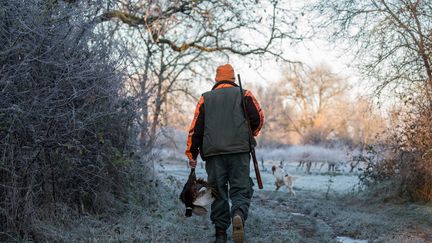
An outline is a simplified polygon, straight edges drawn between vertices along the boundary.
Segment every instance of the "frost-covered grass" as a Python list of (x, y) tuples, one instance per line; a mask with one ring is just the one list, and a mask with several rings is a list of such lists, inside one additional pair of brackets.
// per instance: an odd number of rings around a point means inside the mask
[[(351, 191), (358, 183), (358, 175), (348, 173), (350, 168), (348, 163), (349, 157), (347, 152), (342, 149), (335, 148), (331, 149), (317, 146), (293, 146), (281, 148), (260, 148), (256, 151), (264, 186), (264, 190), (274, 190), (274, 177), (271, 172), (271, 166), (278, 165), (282, 161), (284, 166), (284, 170), (289, 174), (297, 177), (294, 184), (294, 191), (310, 190), (325, 193), (329, 190), (329, 192), (344, 193)], [(154, 151), (162, 157), (164, 162), (159, 164), (163, 167), (159, 169), (181, 179), (187, 177), (189, 170), (187, 167), (187, 160), (183, 152), (178, 149), (158, 149)], [(302, 169), (297, 167), (300, 160), (307, 160), (312, 161), (311, 174), (305, 173), (305, 165)], [(197, 175), (203, 178), (206, 178), (203, 160), (198, 160)], [(327, 162), (338, 162), (338, 172), (329, 174)], [(251, 163), (251, 177), (255, 178), (254, 170)], [(177, 141), (181, 135), (176, 134)], [(261, 161), (264, 161), (264, 169), (262, 166)], [(282, 191), (287, 189), (281, 188)]]
[[(274, 157), (264, 161), (264, 167), (259, 163), (264, 184), (264, 190), (258, 190), (255, 186), (255, 191), (250, 210), (250, 217), (247, 222), (246, 231), (246, 239), (251, 242), (396, 242), (427, 242), (427, 237), (432, 236), (432, 220), (428, 219), (432, 214), (432, 210), (427, 211), (427, 207), (416, 205), (410, 215), (404, 215), (405, 206), (390, 204), (383, 204), (379, 194), (372, 203), (368, 197), (364, 197), (354, 190), (358, 184), (358, 174), (349, 173), (347, 167), (336, 173), (327, 172), (327, 163), (321, 169), (313, 166), (310, 174), (301, 169), (297, 168), (298, 164), (294, 161), (284, 160), (284, 170), (297, 178), (293, 186), (297, 196), (289, 196), (285, 187), (275, 192), (274, 177), (271, 172), (271, 166), (280, 164), (280, 150), (275, 152), (267, 151)], [(163, 160), (158, 169), (159, 173), (166, 174), (184, 183), (190, 170), (186, 165), (186, 161), (170, 160)], [(213, 232), (211, 223), (205, 221), (205, 240), (200, 242), (211, 242)], [(199, 163), (196, 172), (199, 177), (206, 178), (204, 163)], [(417, 235), (410, 230), (411, 224), (421, 228), (421, 236)], [(192, 233), (189, 239), (197, 240), (196, 234)], [(255, 180), (254, 170), (251, 165), (251, 177)], [(183, 222), (191, 222), (188, 218)], [(293, 151), (302, 151), (293, 148)]]
[[(255, 189), (246, 226), (246, 242), (350, 242), (349, 239), (361, 239), (370, 242), (425, 242), (432, 237), (432, 205), (401, 204), (383, 204), (379, 194), (373, 199), (351, 191), (358, 181), (357, 175), (346, 172), (328, 173), (325, 166), (321, 171), (313, 167), (311, 175), (297, 168), (298, 163), (285, 161), (284, 168), (288, 174), (298, 177), (294, 185), (296, 196), (290, 196), (285, 188), (275, 191), (274, 178), (271, 172), (271, 165), (279, 165), (279, 160), (275, 157), (265, 161), (264, 168), (260, 167), (264, 184), (264, 190)], [(52, 235), (51, 241), (117, 242), (213, 242), (214, 228), (208, 214), (202, 217), (195, 216), (188, 218), (184, 217), (185, 209), (178, 197), (189, 173), (185, 159), (179, 159), (167, 152), (167, 156), (155, 161), (155, 180), (150, 188), (145, 189), (148, 196), (144, 199), (129, 202), (124, 214), (107, 217), (85, 216), (77, 216), (72, 220), (60, 220), (56, 222), (43, 222), (44, 231)], [(198, 162), (197, 177), (207, 178), (203, 164)], [(228, 229), (228, 238), (231, 243), (231, 229)], [(254, 180), (255, 175), (251, 166), (251, 176)]]
[(341, 243), (368, 243), (368, 241), (367, 240), (363, 240), (353, 239), (349, 237), (344, 237), (338, 236), (340, 237), (336, 237), (336, 240)]
[[(301, 160), (322, 161), (348, 161), (352, 155), (358, 155), (359, 151), (347, 151), (342, 148), (326, 148), (321, 146), (307, 145), (298, 145), (294, 146), (288, 146), (275, 148), (271, 147), (262, 147), (258, 146), (256, 150), (257, 158), (259, 159), (280, 161), (282, 160), (286, 162), (297, 162)], [(186, 146), (187, 134), (186, 132), (167, 127), (159, 130), (157, 139), (153, 153), (159, 154), (162, 158), (168, 158), (166, 157), (181, 159), (186, 159), (184, 153)]]
[(320, 161), (332, 161), (336, 162), (349, 160), (348, 152), (340, 148), (326, 148), (318, 146), (306, 145), (301, 146), (292, 146), (281, 148), (257, 148), (256, 153), (258, 159), (281, 161), (290, 162), (297, 162), (301, 160)]
[[(309, 174), (300, 169), (297, 169), (297, 163), (284, 163), (284, 171), (297, 178), (294, 183), (294, 190), (299, 193), (305, 190), (326, 193), (330, 185), (331, 192), (344, 193), (352, 191), (358, 183), (358, 178), (356, 174), (350, 174), (346, 172), (342, 173), (327, 173), (327, 164), (323, 167), (322, 172), (317, 172), (313, 169), (313, 173)], [(185, 162), (166, 162), (159, 167), (159, 171), (167, 173), (181, 180), (186, 180), (190, 171)], [(280, 164), (273, 161), (264, 163), (265, 168), (264, 171), (260, 163), (261, 176), (263, 181), (264, 190), (269, 191), (276, 190), (274, 185), (275, 179), (271, 171), (271, 166)], [(204, 163), (198, 163), (196, 171), (198, 177), (207, 178), (207, 175), (204, 168)], [(251, 164), (251, 176), (256, 184), (254, 168)], [(286, 191), (286, 188), (281, 188), (280, 191)]]
[[(333, 176), (330, 174), (312, 174), (310, 175), (302, 173), (298, 174), (293, 174), (289, 173), (297, 178), (294, 183), (294, 189), (296, 192), (306, 190), (320, 192), (325, 193), (330, 183), (330, 189), (335, 192), (344, 193), (350, 192), (353, 188), (354, 189), (358, 182), (357, 176), (353, 175), (341, 175)], [(182, 180), (186, 180), (190, 170), (183, 166), (180, 167), (171, 165), (166, 165), (163, 170), (168, 173)], [(270, 169), (266, 171), (261, 173), (262, 181), (263, 179), (264, 190), (269, 191), (275, 190), (274, 182), (275, 182), (274, 176), (271, 173)], [(196, 172), (198, 177), (206, 178), (207, 176), (205, 172), (205, 169), (197, 168)], [(251, 176), (255, 183), (255, 175), (252, 168)], [(280, 191), (286, 191), (286, 188), (281, 188)], [(329, 182), (330, 179), (333, 182)]]
[[(312, 173), (308, 174), (303, 170), (299, 168), (297, 163), (284, 163), (284, 169), (288, 174), (297, 178), (294, 182), (294, 189), (305, 190), (320, 192), (326, 192), (329, 186), (332, 191), (340, 193), (346, 193), (352, 191), (358, 183), (358, 179), (357, 175), (344, 172), (339, 172), (335, 173), (327, 172), (327, 164), (324, 164), (323, 168), (319, 172), (317, 168), (312, 168)], [(269, 190), (272, 190), (274, 187), (274, 177), (271, 172), (271, 167), (273, 164), (266, 164), (266, 170), (262, 172), (263, 179), (268, 186)], [(319, 163), (317, 167), (322, 166)], [(278, 165), (278, 163), (274, 164)]]

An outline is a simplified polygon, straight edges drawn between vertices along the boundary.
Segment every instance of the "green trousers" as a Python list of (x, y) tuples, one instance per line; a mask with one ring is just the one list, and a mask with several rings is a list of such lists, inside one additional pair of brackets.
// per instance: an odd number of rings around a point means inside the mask
[[(217, 228), (226, 229), (230, 226), (233, 212), (237, 209), (242, 210), (245, 220), (247, 219), (248, 211), (253, 193), (253, 184), (252, 180), (249, 176), (250, 170), (250, 157), (249, 153), (239, 153), (235, 154), (219, 155), (208, 157), (206, 160), (206, 169), (208, 176), (208, 182), (217, 189), (218, 196), (211, 206), (211, 219)], [(229, 204), (229, 200), (231, 200), (231, 210)]]

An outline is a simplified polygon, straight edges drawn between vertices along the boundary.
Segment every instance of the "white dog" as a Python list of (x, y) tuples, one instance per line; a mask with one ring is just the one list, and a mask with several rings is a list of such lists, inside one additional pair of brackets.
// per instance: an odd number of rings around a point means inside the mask
[(276, 191), (281, 187), (284, 185), (287, 187), (289, 194), (295, 196), (295, 193), (293, 189), (293, 183), (296, 178), (297, 180), (297, 177), (291, 176), (286, 173), (281, 166), (272, 165), (272, 172), (276, 179), (275, 183), (276, 189)]

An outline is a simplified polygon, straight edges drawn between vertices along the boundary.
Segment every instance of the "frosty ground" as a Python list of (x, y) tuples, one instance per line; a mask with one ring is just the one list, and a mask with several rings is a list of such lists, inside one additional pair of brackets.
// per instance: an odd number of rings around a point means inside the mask
[[(274, 179), (270, 169), (273, 163), (265, 163), (262, 173), (264, 184), (264, 190), (256, 190), (252, 202), (250, 216), (246, 228), (246, 242), (432, 242), (432, 206), (403, 203), (383, 203), (384, 197), (377, 196), (377, 200), (372, 200), (374, 195), (363, 195), (358, 193), (358, 174), (351, 174), (346, 171), (342, 171), (334, 174), (327, 172), (325, 165), (320, 172), (317, 167), (312, 169), (312, 173), (308, 174), (297, 168), (297, 163), (284, 163), (285, 170), (290, 174), (299, 177), (295, 182), (296, 197), (289, 196), (285, 188), (275, 192)], [(176, 222), (183, 225), (175, 230), (177, 242), (211, 242), (213, 234), (213, 228), (208, 218), (182, 218), (183, 211), (179, 210)], [(164, 166), (159, 169), (160, 173), (184, 181), (188, 173), (185, 162), (165, 161)], [(205, 178), (205, 170), (198, 166), (197, 173)], [(254, 177), (252, 172), (250, 177)]]
[[(311, 175), (297, 168), (298, 162), (274, 158), (280, 153), (273, 150), (272, 157), (264, 161), (264, 167), (260, 166), (264, 185), (263, 191), (256, 188), (251, 205), (249, 218), (246, 223), (246, 242), (344, 242), (348, 243), (359, 242), (432, 242), (432, 205), (410, 203), (389, 198), (382, 189), (366, 192), (358, 192), (358, 172), (348, 173), (347, 167), (336, 173), (329, 173), (326, 166), (312, 168)], [(153, 172), (155, 177), (151, 180), (153, 187), (148, 194), (147, 203), (137, 202), (135, 206), (129, 203), (126, 215), (111, 218), (77, 217), (72, 224), (63, 224), (44, 225), (46, 232), (52, 231), (57, 240), (73, 241), (101, 242), (213, 242), (214, 229), (208, 214), (202, 217), (196, 216), (189, 218), (184, 217), (184, 206), (180, 203), (178, 196), (190, 171), (181, 155), (159, 153), (159, 159), (153, 162)], [(289, 196), (285, 187), (275, 192), (274, 178), (271, 172), (271, 165), (279, 165), (281, 160), (289, 174), (297, 177), (294, 187), (297, 196)], [(205, 170), (201, 161), (197, 168), (197, 176), (206, 178)], [(228, 233), (231, 242), (231, 228)], [(252, 168), (251, 177), (255, 180)]]

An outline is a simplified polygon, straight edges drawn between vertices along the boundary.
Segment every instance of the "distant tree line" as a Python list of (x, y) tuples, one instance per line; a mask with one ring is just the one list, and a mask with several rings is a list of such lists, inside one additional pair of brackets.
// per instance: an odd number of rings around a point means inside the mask
[(322, 0), (308, 9), (315, 11), (320, 22), (317, 26), (330, 30), (333, 34), (328, 38), (339, 43), (345, 43), (348, 51), (354, 54), (355, 58), (354, 63), (365, 76), (373, 81), (376, 88), (376, 94), (384, 99), (390, 95), (395, 98), (390, 113), (390, 126), (384, 137), (392, 152), (379, 163), (371, 165), (368, 176), (375, 184), (384, 181), (391, 181), (390, 186), (395, 195), (414, 200), (432, 201), (432, 155), (431, 151), (432, 133), (430, 122), (432, 117), (432, 31), (432, 2), (423, 0), (382, 0), (356, 1)]
[(363, 145), (380, 143), (376, 136), (386, 128), (384, 117), (379, 114), (373, 103), (365, 97), (353, 95), (348, 79), (332, 71), (328, 66), (323, 64), (313, 67), (300, 66), (286, 67), (283, 71), (284, 75), (281, 80), (266, 87), (258, 88), (258, 94), (261, 98), (263, 107), (266, 113), (266, 122), (260, 138), (263, 145), (280, 144), (307, 144), (325, 146), (335, 146), (362, 149)]

